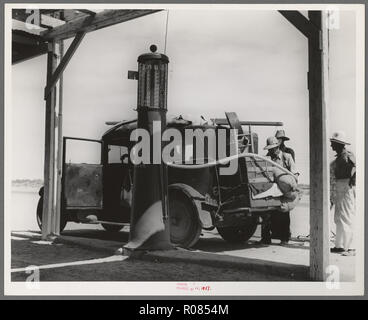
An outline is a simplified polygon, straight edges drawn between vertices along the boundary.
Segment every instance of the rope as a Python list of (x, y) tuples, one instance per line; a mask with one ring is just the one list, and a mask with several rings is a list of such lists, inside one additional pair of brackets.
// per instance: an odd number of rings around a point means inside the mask
[(164, 54), (166, 55), (167, 40), (168, 30), (169, 13), (169, 10), (167, 10), (166, 21), (165, 35), (164, 50)]

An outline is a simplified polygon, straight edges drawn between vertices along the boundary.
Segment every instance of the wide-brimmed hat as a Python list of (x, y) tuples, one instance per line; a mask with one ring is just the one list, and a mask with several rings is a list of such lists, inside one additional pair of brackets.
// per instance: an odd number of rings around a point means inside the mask
[(334, 142), (345, 145), (350, 145), (349, 141), (348, 143), (347, 141), (345, 132), (341, 131), (338, 131), (334, 133), (330, 139), (331, 142)]
[(266, 147), (265, 145), (264, 150), (267, 150), (275, 148), (281, 145), (280, 144), (280, 143), (276, 137), (272, 136), (273, 137), (268, 137), (266, 141)]
[(279, 139), (283, 139), (285, 141), (291, 140), (285, 135), (285, 131), (281, 129), (282, 130), (277, 130), (276, 134), (275, 135), (276, 138)]

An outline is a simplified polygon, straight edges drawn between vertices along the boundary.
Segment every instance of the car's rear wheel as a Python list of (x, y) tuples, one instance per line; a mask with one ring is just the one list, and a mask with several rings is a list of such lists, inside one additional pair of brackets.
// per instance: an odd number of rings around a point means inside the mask
[[(43, 197), (40, 197), (39, 201), (38, 202), (36, 215), (37, 223), (41, 231), (42, 229), (42, 222), (43, 204)], [(60, 222), (60, 231), (61, 233), (64, 229), (67, 223), (67, 219), (62, 215)]]
[(202, 227), (199, 220), (197, 211), (195, 207), (189, 198), (182, 192), (178, 190), (171, 190), (169, 194), (169, 211), (170, 231), (170, 235), (171, 243), (177, 246), (188, 248), (194, 246), (197, 242), (200, 236)]
[(108, 232), (110, 232), (115, 233), (120, 231), (123, 227), (124, 226), (109, 224), (102, 223), (101, 226)]
[(218, 231), (222, 238), (227, 241), (233, 243), (242, 243), (247, 241), (252, 237), (256, 230), (258, 223), (258, 217), (249, 217), (246, 222), (246, 223), (240, 226), (218, 227), (217, 228)]

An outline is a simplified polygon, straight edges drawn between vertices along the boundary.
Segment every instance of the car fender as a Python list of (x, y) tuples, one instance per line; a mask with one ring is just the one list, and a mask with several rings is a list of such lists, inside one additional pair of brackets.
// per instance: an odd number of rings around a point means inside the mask
[(210, 212), (203, 210), (201, 204), (204, 200), (205, 202), (205, 198), (202, 194), (192, 187), (186, 184), (180, 183), (175, 183), (168, 186), (169, 190), (179, 190), (185, 194), (191, 201), (193, 205), (196, 209), (197, 214), (203, 228), (209, 228), (213, 227), (212, 219), (211, 216)]

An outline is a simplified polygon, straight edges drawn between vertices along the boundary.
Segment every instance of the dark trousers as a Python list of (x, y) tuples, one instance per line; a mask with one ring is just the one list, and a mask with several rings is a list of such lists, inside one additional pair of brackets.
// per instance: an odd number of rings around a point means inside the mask
[(290, 232), (290, 212), (283, 212), (275, 211), (262, 215), (261, 236), (264, 241), (270, 241), (272, 238), (281, 240), (282, 241), (289, 241), (291, 233)]

